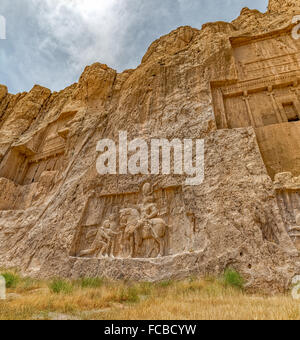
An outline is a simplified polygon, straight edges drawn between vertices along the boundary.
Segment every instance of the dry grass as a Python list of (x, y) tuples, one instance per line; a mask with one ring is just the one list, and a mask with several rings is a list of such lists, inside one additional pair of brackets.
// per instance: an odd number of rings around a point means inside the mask
[(13, 288), (9, 288), (7, 292), (9, 300), (0, 301), (0, 320), (60, 319), (66, 319), (139, 320), (143, 319), (150, 320), (193, 320), (210, 319), (214, 320), (235, 319), (252, 320), (257, 319), (300, 320), (300, 302), (293, 300), (289, 294), (270, 297), (247, 294), (241, 289), (231, 287), (219, 280), (203, 280), (193, 279), (177, 282), (168, 281), (156, 284), (142, 283), (137, 284), (110, 282), (103, 280), (93, 280), (87, 279), (71, 282), (58, 280), (54, 282), (38, 281), (19, 277), (16, 272), (10, 272), (16, 275), (16, 284)]

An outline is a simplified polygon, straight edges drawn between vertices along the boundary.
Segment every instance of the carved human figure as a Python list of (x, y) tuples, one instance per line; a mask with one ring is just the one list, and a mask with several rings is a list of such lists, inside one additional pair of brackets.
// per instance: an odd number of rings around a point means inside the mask
[(115, 247), (116, 249), (117, 238), (120, 233), (120, 228), (118, 222), (118, 213), (114, 212), (110, 214), (109, 219), (103, 223), (103, 227), (106, 232), (108, 236), (108, 246), (107, 251), (108, 255), (113, 257), (114, 255)]
[(93, 232), (89, 234), (88, 233), (88, 238), (92, 237), (96, 234), (96, 236), (94, 240), (90, 249), (81, 252), (79, 256), (82, 257), (82, 256), (93, 255), (97, 257), (102, 257), (105, 255), (109, 255), (109, 251), (111, 247), (112, 249), (113, 240), (116, 236), (118, 233), (114, 231), (117, 227), (116, 219), (116, 215), (112, 213), (109, 217), (109, 219), (104, 222), (102, 227), (98, 230), (98, 232)]
[(127, 255), (129, 257), (133, 258), (135, 255), (137, 248), (135, 242), (135, 233), (137, 229), (139, 226), (138, 224), (140, 216), (138, 210), (130, 208), (126, 208), (128, 209), (122, 209), (120, 212), (120, 227), (122, 231), (122, 253)]
[[(142, 188), (143, 202), (136, 208), (125, 209), (121, 210), (121, 226), (124, 230), (124, 243), (129, 244), (130, 249), (129, 253), (130, 253), (129, 257), (134, 257), (145, 240), (153, 239), (159, 245), (159, 256), (163, 256), (165, 249), (165, 242), (164, 238), (167, 230), (167, 225), (164, 220), (158, 217), (159, 213), (157, 205), (154, 201), (153, 191), (150, 184), (146, 183)], [(153, 248), (148, 250), (147, 258), (151, 255)]]
[(154, 202), (154, 198), (152, 189), (150, 184), (146, 183), (143, 187), (142, 191), (143, 195), (143, 203), (139, 206), (141, 211), (141, 222), (151, 222), (151, 220), (157, 217), (159, 212), (157, 206), (158, 205)]
[[(298, 213), (296, 217), (296, 226), (291, 227), (289, 230), (291, 233), (299, 233), (299, 237), (300, 235), (300, 213)], [(296, 236), (296, 234), (293, 235)]]

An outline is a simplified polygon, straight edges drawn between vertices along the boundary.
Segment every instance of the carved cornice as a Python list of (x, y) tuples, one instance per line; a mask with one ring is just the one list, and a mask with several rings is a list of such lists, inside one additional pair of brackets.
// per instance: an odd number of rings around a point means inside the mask
[(266, 78), (259, 78), (245, 81), (237, 82), (234, 84), (230, 83), (229, 85), (215, 86), (215, 84), (212, 84), (212, 90), (220, 89), (224, 97), (232, 97), (236, 96), (241, 95), (246, 91), (249, 93), (255, 93), (262, 90), (267, 90), (271, 85), (273, 88), (280, 87), (291, 84), (295, 85), (295, 81), (298, 84), (300, 81), (300, 71), (293, 71), (282, 75), (270, 76)]

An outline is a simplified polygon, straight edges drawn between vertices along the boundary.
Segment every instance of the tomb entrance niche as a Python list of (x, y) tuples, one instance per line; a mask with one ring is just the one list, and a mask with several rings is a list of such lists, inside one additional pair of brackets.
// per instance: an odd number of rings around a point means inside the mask
[(300, 41), (293, 40), (291, 34), (291, 26), (282, 29), (257, 36), (244, 36), (234, 37), (230, 39), (236, 77), (232, 79), (215, 79), (211, 84), (214, 113), (218, 129), (229, 129), (253, 127), (256, 135), (261, 154), (269, 175), (273, 180), (276, 173), (291, 172), (295, 175), (300, 174), (300, 55)]
[(43, 172), (48, 171), (54, 171), (61, 172), (63, 168), (63, 164), (67, 138), (69, 133), (68, 124), (67, 124), (71, 117), (72, 116), (62, 116), (57, 120), (38, 132), (25, 143), (16, 144), (11, 150), (2, 162), (0, 169), (0, 177), (8, 179), (20, 185), (29, 185), (33, 183), (38, 182)]
[(211, 83), (214, 109), (218, 129), (237, 128), (251, 126), (255, 128), (260, 128), (266, 126), (299, 121), (300, 115), (300, 41), (293, 40), (291, 36), (291, 28), (280, 30), (259, 36), (249, 37), (244, 36), (231, 38), (230, 41), (235, 62), (236, 79), (226, 80), (219, 79)]

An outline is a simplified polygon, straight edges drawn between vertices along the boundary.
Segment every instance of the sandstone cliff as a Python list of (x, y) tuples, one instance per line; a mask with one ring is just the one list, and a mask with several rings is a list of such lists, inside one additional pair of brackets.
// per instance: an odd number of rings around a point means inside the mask
[[(294, 176), (300, 176), (299, 151), (289, 155), (289, 145), (300, 146), (296, 133), (300, 123), (284, 121), (274, 125), (256, 126), (256, 122), (230, 118), (230, 112), (240, 105), (225, 102), (224, 113), (219, 107), (218, 93), (225, 93), (223, 86), (244, 83), (250, 80), (240, 78), (238, 58), (247, 54), (238, 49), (250, 42), (263, 41), (270, 54), (266, 69), (272, 69), (272, 73), (264, 76), (274, 77), (281, 73), (269, 60), (279, 60), (271, 56), (275, 44), (270, 44), (268, 39), (290, 35), (292, 17), (297, 11), (298, 0), (270, 0), (268, 13), (264, 13), (244, 8), (239, 18), (230, 23), (221, 22), (204, 24), (201, 30), (188, 27), (181, 27), (151, 44), (138, 68), (119, 73), (100, 63), (86, 67), (78, 82), (56, 94), (37, 85), (28, 93), (8, 94), (6, 86), (0, 86), (0, 260), (0, 266), (18, 267), (25, 273), (35, 276), (106, 276), (117, 279), (154, 280), (182, 277), (194, 274), (216, 275), (232, 265), (246, 277), (249, 287), (270, 290), (281, 290), (289, 286), (291, 278), (300, 271), (297, 247), (298, 234), (289, 235), (289, 224), (295, 224), (300, 205), (298, 188), (293, 188), (292, 197), (282, 186), (283, 198), (279, 197), (272, 181), (277, 172), (289, 172)], [(184, 176), (99, 176), (96, 171), (96, 143), (103, 138), (118, 139), (119, 130), (128, 131), (128, 138), (183, 138), (205, 139), (205, 182), (197, 187), (184, 186)], [(81, 256), (93, 243), (93, 236), (111, 215), (118, 215), (120, 209), (141, 203), (143, 199), (142, 186), (148, 182), (154, 187), (153, 199), (169, 229), (165, 236), (164, 256), (160, 258), (151, 239), (145, 241), (134, 259), (120, 254), (124, 247), (124, 238), (117, 239), (111, 244), (110, 257)], [(297, 61), (296, 68), (286, 69), (283, 73), (293, 72), (293, 84), (297, 95), (300, 66), (297, 52), (300, 47), (295, 45), (296, 50), (290, 63)], [(274, 136), (279, 129), (286, 144), (280, 144)], [(289, 95), (279, 94), (288, 97), (287, 105), (299, 103)], [(223, 125), (225, 115), (230, 123)], [(277, 153), (276, 163), (273, 156), (275, 148)], [(293, 114), (289, 105), (286, 113)], [(145, 255), (152, 246), (153, 253)], [(256, 99), (251, 105), (260, 105)], [(247, 100), (249, 94), (242, 90)], [(266, 90), (273, 91), (268, 84)]]

